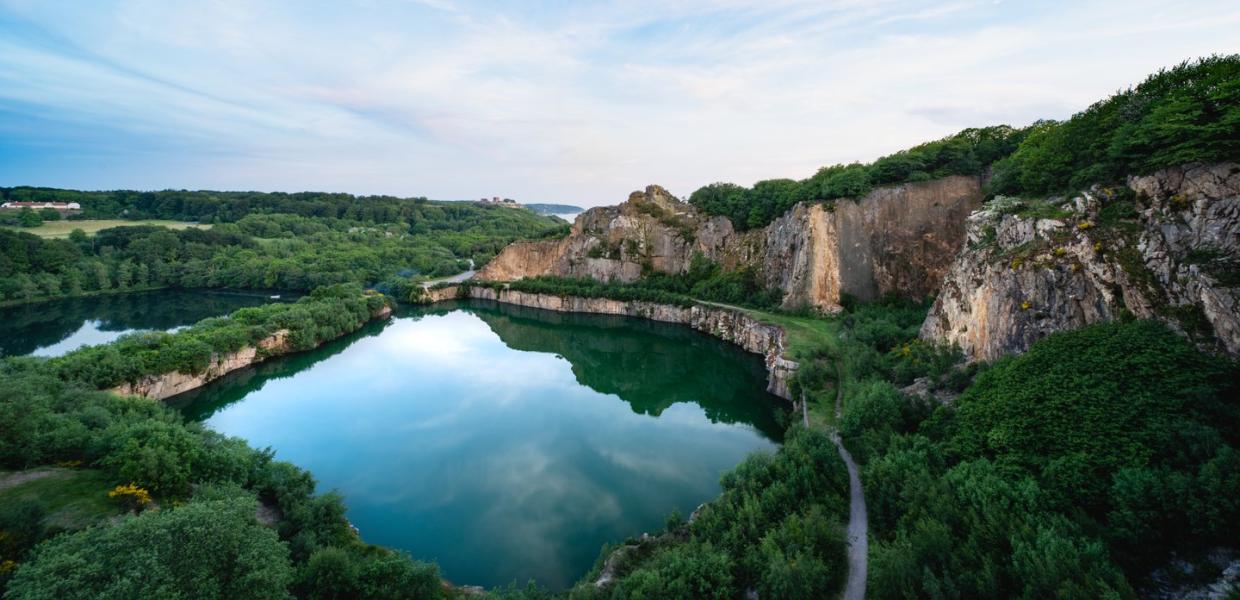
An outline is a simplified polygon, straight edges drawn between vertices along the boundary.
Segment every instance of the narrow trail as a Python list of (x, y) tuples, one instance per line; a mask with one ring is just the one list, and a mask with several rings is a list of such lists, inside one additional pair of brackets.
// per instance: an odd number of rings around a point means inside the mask
[[(846, 466), (849, 478), (850, 498), (850, 513), (847, 531), (849, 544), (848, 557), (848, 575), (846, 585), (842, 596), (843, 600), (860, 600), (864, 599), (867, 576), (868, 532), (868, 520), (863, 490), (857, 465), (843, 443), (837, 431), (832, 430), (830, 436)], [(835, 413), (837, 424), (842, 414), (843, 379), (841, 371), (837, 364), (837, 390), (835, 408)]]
[(451, 276), (432, 279), (425, 281), (421, 284), (424, 289), (432, 287), (434, 285), (442, 283), (457, 283), (471, 279), (476, 273), (475, 265), (473, 259), (469, 259), (470, 268), (464, 272)]

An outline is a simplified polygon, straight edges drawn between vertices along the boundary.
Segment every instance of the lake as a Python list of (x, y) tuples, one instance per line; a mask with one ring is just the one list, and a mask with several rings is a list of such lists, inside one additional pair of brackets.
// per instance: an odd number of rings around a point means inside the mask
[(312, 351), (275, 360), (233, 374), (202, 389), (171, 399), (187, 416), (221, 432), (243, 438), (315, 473), (321, 491), (337, 489), (345, 496), (349, 518), (366, 541), (407, 551), (416, 559), (437, 561), (447, 579), (459, 584), (493, 586), (532, 579), (557, 590), (571, 585), (592, 566), (603, 544), (658, 530), (673, 510), (687, 517), (699, 504), (718, 496), (720, 476), (753, 451), (773, 451), (781, 438), (781, 401), (765, 391), (765, 372), (760, 358), (689, 328), (629, 318), (565, 314), (475, 301), (400, 311), (389, 321), (372, 323), (360, 331)]
[(159, 291), (74, 298), (44, 302), (0, 309), (0, 356), (59, 356), (83, 346), (110, 342), (127, 333), (143, 330), (169, 331), (192, 324), (204, 318), (225, 315), (243, 307), (260, 305), (272, 301), (267, 293), (188, 290)]

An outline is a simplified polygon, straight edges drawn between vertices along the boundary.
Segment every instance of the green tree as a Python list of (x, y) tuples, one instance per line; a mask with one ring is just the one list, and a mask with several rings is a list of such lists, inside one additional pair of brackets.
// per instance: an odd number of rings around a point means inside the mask
[(115, 427), (108, 437), (111, 449), (102, 462), (107, 467), (115, 471), (121, 479), (133, 482), (159, 495), (179, 495), (188, 492), (194, 466), (200, 455), (200, 448), (194, 436), (184, 428), (176, 424), (152, 420)]
[(22, 227), (32, 228), (37, 227), (43, 224), (43, 220), (39, 214), (27, 207), (23, 207), (19, 212), (19, 222)]
[(337, 547), (326, 547), (315, 551), (308, 559), (298, 575), (298, 586), (306, 598), (327, 600), (336, 600), (360, 597), (359, 567), (356, 560), (348, 551)]

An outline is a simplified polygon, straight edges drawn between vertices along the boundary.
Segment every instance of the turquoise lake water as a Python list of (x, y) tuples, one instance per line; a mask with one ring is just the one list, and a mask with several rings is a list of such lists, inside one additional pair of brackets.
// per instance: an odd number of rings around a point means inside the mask
[(366, 541), (405, 550), (417, 559), (438, 561), (446, 578), (460, 584), (492, 586), (532, 579), (557, 590), (571, 585), (591, 567), (603, 544), (658, 530), (674, 509), (685, 515), (719, 493), (718, 478), (753, 451), (772, 452), (782, 436), (777, 420), (781, 401), (765, 392), (765, 375), (760, 358), (688, 328), (628, 318), (562, 314), (475, 302), (399, 312), (395, 317), (313, 351), (268, 362), (172, 400), (183, 412), (215, 429), (276, 450), (277, 457), (311, 470), (323, 490), (337, 489), (344, 495), (350, 519)]

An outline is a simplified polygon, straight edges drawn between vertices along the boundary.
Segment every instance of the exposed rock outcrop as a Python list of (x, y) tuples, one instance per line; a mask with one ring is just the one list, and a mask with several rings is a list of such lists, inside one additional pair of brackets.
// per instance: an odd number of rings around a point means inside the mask
[(685, 307), (659, 303), (530, 293), (507, 289), (467, 285), (444, 287), (428, 291), (427, 300), (434, 302), (465, 297), (562, 312), (572, 312), (639, 317), (664, 322), (682, 324), (737, 345), (746, 350), (763, 356), (768, 375), (768, 391), (784, 399), (791, 399), (789, 384), (797, 366), (796, 362), (784, 357), (785, 333), (781, 327), (760, 321), (739, 310), (702, 304)]
[(1240, 356), (1240, 226), (1240, 165), (1228, 163), (1167, 169), (1147, 176), (1129, 178), (1126, 190), (1095, 189), (1069, 200), (1051, 200), (1052, 218), (1003, 214), (991, 208), (968, 217), (967, 246), (955, 261), (921, 330), (922, 339), (958, 344), (970, 359), (990, 360), (1023, 350), (1050, 333), (1115, 319), (1126, 312), (1138, 318), (1160, 318), (1202, 345)]
[(255, 346), (246, 346), (234, 352), (213, 355), (204, 371), (197, 373), (189, 373), (175, 372), (145, 376), (134, 382), (126, 382), (110, 390), (121, 395), (135, 395), (157, 400), (162, 400), (190, 390), (198, 388), (233, 371), (252, 365), (268, 356), (284, 353), (287, 347), (286, 338), (289, 332), (285, 330), (279, 330), (273, 335), (263, 339)]
[(758, 269), (767, 285), (785, 291), (785, 306), (811, 306), (828, 310), (838, 308), (841, 297), (846, 294), (868, 301), (890, 293), (919, 299), (936, 290), (964, 241), (964, 217), (980, 205), (982, 195), (978, 178), (957, 176), (931, 181), (879, 188), (857, 201), (843, 200), (826, 204), (799, 204), (764, 228), (738, 233), (727, 218), (705, 215), (655, 185), (634, 193), (619, 206), (594, 208), (578, 216), (568, 238), (511, 244), (478, 273), (479, 280), (506, 281), (535, 276), (552, 275), (632, 282), (648, 271), (684, 273), (696, 252), (730, 269), (746, 266)]

